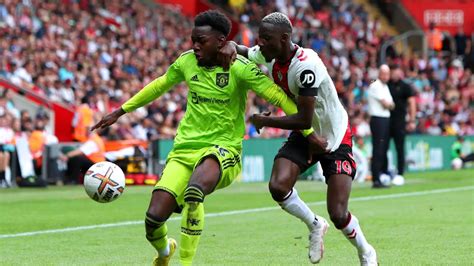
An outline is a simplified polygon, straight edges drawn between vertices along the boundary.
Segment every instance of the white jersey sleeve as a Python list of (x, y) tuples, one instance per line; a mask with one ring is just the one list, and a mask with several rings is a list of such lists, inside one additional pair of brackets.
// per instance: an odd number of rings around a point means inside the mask
[(262, 53), (261, 54), (260, 47), (257, 45), (248, 49), (248, 59), (257, 64), (265, 64), (266, 62), (266, 60)]
[[(298, 87), (299, 91), (298, 95), (305, 96), (317, 96), (318, 90), (321, 86), (322, 82), (327, 78), (327, 73), (326, 68), (322, 62), (318, 62), (320, 61), (319, 56), (310, 60), (306, 60), (302, 61), (297, 65), (296, 76), (296, 83)], [(306, 55), (302, 54), (303, 58)]]

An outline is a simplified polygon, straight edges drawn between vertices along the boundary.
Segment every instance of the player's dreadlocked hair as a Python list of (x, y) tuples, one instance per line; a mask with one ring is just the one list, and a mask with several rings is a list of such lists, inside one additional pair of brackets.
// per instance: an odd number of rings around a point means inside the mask
[(286, 30), (288, 31), (286, 32), (292, 33), (293, 28), (291, 22), (287, 16), (282, 13), (278, 12), (273, 12), (275, 13), (271, 13), (263, 18), (261, 22), (270, 24), (281, 27)]
[(226, 37), (229, 35), (231, 29), (231, 25), (230, 21), (225, 15), (220, 12), (216, 10), (209, 10), (207, 11), (199, 13), (195, 18), (194, 23), (195, 28), (196, 27), (203, 26), (210, 26), (215, 30), (216, 30), (221, 33)]

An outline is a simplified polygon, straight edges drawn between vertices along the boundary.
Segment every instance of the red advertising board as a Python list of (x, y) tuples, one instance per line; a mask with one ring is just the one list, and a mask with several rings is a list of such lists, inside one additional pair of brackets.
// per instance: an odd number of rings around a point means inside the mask
[(466, 34), (471, 34), (474, 30), (474, 0), (400, 0), (406, 9), (414, 18), (421, 27), (426, 30), (431, 22), (433, 22), (443, 31), (448, 31), (454, 35), (459, 27), (463, 27)]

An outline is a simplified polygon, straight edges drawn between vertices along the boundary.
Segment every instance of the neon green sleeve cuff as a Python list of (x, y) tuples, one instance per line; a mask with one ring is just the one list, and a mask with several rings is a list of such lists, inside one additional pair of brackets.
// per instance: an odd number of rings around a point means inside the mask
[(310, 129), (302, 130), (302, 132), (303, 136), (307, 137), (308, 136), (314, 132), (314, 129), (311, 127)]

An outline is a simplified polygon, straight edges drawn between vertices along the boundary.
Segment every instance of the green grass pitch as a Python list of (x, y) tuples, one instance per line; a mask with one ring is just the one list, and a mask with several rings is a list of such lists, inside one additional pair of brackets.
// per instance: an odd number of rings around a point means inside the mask
[[(115, 202), (102, 204), (91, 201), (80, 186), (70, 187), (50, 187), (46, 189), (18, 189), (0, 190), (0, 265), (150, 265), (155, 252), (144, 236), (143, 220), (152, 187), (127, 187), (123, 196)], [(377, 249), (380, 265), (471, 265), (474, 261), (474, 170), (468, 169), (462, 171), (426, 172), (407, 174), (406, 186), (380, 190), (372, 190), (368, 184), (354, 184), (351, 198), (350, 209), (359, 219), (367, 239)], [(307, 230), (303, 223), (277, 208), (269, 195), (266, 183), (237, 183), (225, 189), (218, 191), (206, 199), (206, 214), (205, 227), (194, 265), (309, 265), (307, 254)], [(357, 252), (337, 229), (331, 226), (325, 239), (325, 252), (322, 265), (358, 265)], [(328, 218), (324, 201), (326, 186), (319, 182), (300, 181), (296, 184), (300, 195), (316, 213)], [(179, 216), (174, 215), (168, 223), (169, 235), (179, 240)], [(178, 265), (176, 253), (171, 263)], [(25, 232), (33, 232), (32, 235), (17, 235)], [(104, 224), (113, 224), (105, 227), (96, 227)], [(43, 232), (57, 229), (65, 230)]]

